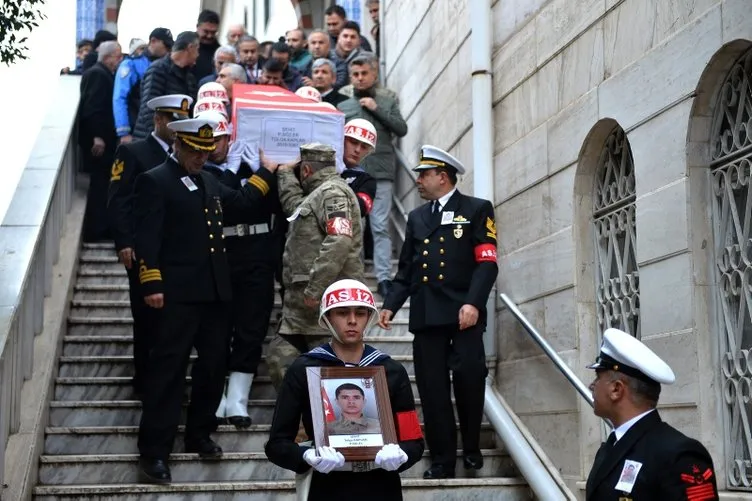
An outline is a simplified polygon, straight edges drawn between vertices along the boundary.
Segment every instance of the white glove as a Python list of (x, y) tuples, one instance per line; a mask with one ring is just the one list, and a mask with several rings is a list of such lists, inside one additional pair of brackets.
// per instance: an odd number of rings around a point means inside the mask
[(383, 469), (387, 471), (395, 471), (403, 464), (407, 461), (408, 457), (406, 453), (396, 444), (385, 444), (375, 457), (375, 464)]
[(227, 156), (226, 163), (226, 169), (230, 171), (234, 174), (237, 174), (239, 170), (242, 157), (242, 153), (246, 146), (245, 142), (241, 140), (238, 140), (233, 142), (230, 146)]
[(260, 166), (260, 159), (258, 153), (258, 149), (257, 145), (253, 145), (248, 143), (244, 143), (244, 148), (241, 152), (241, 157), (244, 162), (248, 164), (251, 168), (252, 172), (257, 172)]
[(322, 446), (316, 450), (312, 448), (305, 451), (303, 456), (304, 460), (318, 472), (326, 474), (337, 468), (344, 466), (345, 460), (344, 456), (333, 448), (326, 446)]

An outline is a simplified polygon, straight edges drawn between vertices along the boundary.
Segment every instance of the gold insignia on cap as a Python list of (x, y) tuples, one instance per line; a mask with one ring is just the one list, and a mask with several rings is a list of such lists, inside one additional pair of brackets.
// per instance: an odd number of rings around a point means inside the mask
[(204, 139), (213, 137), (213, 128), (209, 125), (208, 124), (199, 128), (198, 135), (199, 137)]

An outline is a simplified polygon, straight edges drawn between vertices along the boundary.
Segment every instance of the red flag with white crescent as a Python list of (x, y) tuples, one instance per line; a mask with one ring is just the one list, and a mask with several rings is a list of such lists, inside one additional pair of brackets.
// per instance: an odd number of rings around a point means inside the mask
[(322, 395), (322, 399), (324, 408), (325, 420), (327, 423), (336, 421), (336, 417), (332, 406), (328, 397), (327, 393), (323, 387), (321, 389)]

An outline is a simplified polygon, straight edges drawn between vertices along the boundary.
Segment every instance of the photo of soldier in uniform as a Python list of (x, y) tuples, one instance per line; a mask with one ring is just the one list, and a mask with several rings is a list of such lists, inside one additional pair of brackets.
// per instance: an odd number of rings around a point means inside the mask
[(328, 434), (333, 435), (381, 434), (381, 427), (378, 417), (373, 380), (369, 378), (361, 379), (328, 379), (322, 380), (322, 398), (325, 394), (324, 405), (327, 429)]

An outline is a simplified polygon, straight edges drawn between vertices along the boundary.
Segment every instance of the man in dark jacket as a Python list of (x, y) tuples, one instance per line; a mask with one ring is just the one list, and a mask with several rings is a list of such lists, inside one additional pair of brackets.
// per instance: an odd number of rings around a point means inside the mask
[(220, 23), (219, 15), (215, 12), (210, 10), (202, 10), (198, 17), (197, 26), (196, 31), (200, 42), (198, 58), (192, 70), (194, 76), (197, 82), (214, 71), (214, 55), (216, 51), (220, 46), (217, 40), (217, 35)]
[(364, 158), (374, 150), (377, 140), (377, 132), (371, 123), (363, 119), (353, 119), (345, 124), (344, 163), (346, 168), (341, 175), (350, 186), (358, 198), (361, 217), (365, 218), (371, 211), (377, 188), (376, 180), (363, 170), (360, 165)]
[(229, 330), (229, 302), (232, 294), (227, 256), (223, 243), (222, 222), (224, 216), (234, 213), (252, 215), (263, 205), (275, 178), (274, 173), (263, 168), (251, 177), (242, 190), (230, 190), (202, 169), (215, 145), (213, 134), (217, 123), (212, 120), (197, 118), (171, 122), (168, 127), (176, 133), (173, 154), (162, 164), (138, 176), (135, 188), (136, 251), (140, 289), (147, 306), (160, 310), (160, 321), (151, 343), (139, 433), (140, 473), (144, 481), (154, 483), (170, 483), (171, 473), (167, 463), (178, 427), (187, 367), (194, 346), (199, 354), (192, 369), (192, 388), (184, 438), (186, 452), (197, 453), (204, 459), (219, 459), (223, 451), (209, 436), (216, 428), (215, 411), (221, 399), (226, 370)]
[(81, 101), (79, 108), (79, 144), (83, 152), (85, 170), (90, 173), (83, 237), (85, 242), (94, 242), (107, 239), (109, 235), (106, 214), (107, 191), (110, 168), (117, 145), (112, 102), (114, 83), (114, 74), (122, 58), (120, 45), (113, 40), (101, 44), (97, 53), (98, 62), (84, 72), (80, 84)]
[(284, 67), (283, 74), (283, 79), (287, 87), (291, 92), (295, 92), (302, 86), (303, 86), (301, 73), (290, 65), (291, 51), (290, 47), (283, 41), (275, 43), (272, 47), (272, 55), (271, 59), (275, 59), (283, 63)]
[(343, 87), (351, 82), (349, 73), (350, 63), (361, 55), (366, 53), (360, 47), (360, 35), (359, 26), (355, 22), (347, 21), (342, 29), (333, 51), (334, 61), (337, 68), (337, 79), (334, 86), (337, 90)]
[(627, 499), (646, 501), (678, 500), (710, 501), (719, 499), (713, 462), (707, 450), (700, 442), (685, 435), (663, 421), (656, 409), (662, 384), (674, 384), (675, 376), (671, 368), (647, 346), (633, 336), (614, 328), (608, 328), (603, 335), (603, 341), (597, 361), (587, 368), (596, 370), (596, 377), (589, 387), (593, 394), (595, 414), (611, 422), (614, 428), (606, 442), (602, 444), (595, 457), (586, 485), (586, 501), (617, 501)]
[(349, 98), (334, 88), (334, 84), (336, 80), (336, 66), (332, 60), (325, 58), (320, 58), (313, 61), (312, 66), (312, 79), (303, 79), (310, 82), (312, 86), (318, 90), (321, 96), (321, 101), (329, 103), (336, 107), (340, 103)]
[[(378, 313), (373, 296), (368, 287), (356, 280), (344, 279), (331, 284), (325, 291), (320, 302), (319, 324), (328, 328), (332, 335), (331, 341), (304, 354), (295, 360), (286, 372), (277, 397), (277, 403), (265, 452), (270, 461), (283, 468), (302, 474), (311, 473), (308, 501), (320, 501), (356, 498), (360, 501), (402, 500), (400, 473), (408, 469), (421, 458), (424, 446), (410, 382), (405, 368), (387, 355), (364, 343), (364, 335)], [(295, 442), (301, 419), (308, 437), (314, 437), (307, 374), (308, 367), (367, 368), (383, 368), (397, 436), (397, 443), (385, 443), (376, 455), (373, 462), (345, 462), (343, 455), (332, 446), (332, 436), (322, 444), (318, 435), (314, 446), (305, 446)], [(328, 424), (336, 418), (332, 409), (327, 409), (332, 413), (325, 418)], [(385, 417), (380, 411), (380, 419)]]
[(171, 53), (151, 64), (144, 76), (141, 86), (141, 104), (133, 135), (137, 139), (145, 139), (153, 129), (153, 111), (146, 104), (153, 98), (169, 94), (184, 94), (195, 100), (197, 92), (197, 82), (190, 69), (195, 63), (198, 56), (199, 45), (198, 36), (195, 32), (183, 32), (178, 35), (173, 45)]
[(135, 224), (133, 218), (133, 189), (137, 176), (163, 163), (171, 152), (174, 135), (167, 125), (175, 119), (188, 118), (192, 98), (184, 95), (167, 95), (152, 99), (147, 104), (154, 112), (154, 131), (145, 139), (120, 145), (116, 151), (111, 173), (107, 207), (110, 229), (120, 261), (125, 267), (128, 275), (130, 305), (133, 319), (134, 369), (133, 387), (137, 395), (143, 394), (149, 346), (155, 324), (154, 310), (146, 305), (140, 292), (138, 277), (138, 267), (135, 257)]
[(483, 457), (480, 450), (480, 436), (487, 371), (483, 342), (487, 314), (486, 305), (489, 294), (497, 276), (497, 239), (493, 205), (489, 201), (462, 194), (456, 188), (458, 174), (464, 174), (464, 167), (456, 158), (436, 147), (423, 145), (419, 165), (413, 169), (419, 173), (416, 183), (421, 197), (431, 201), (410, 212), (393, 287), (385, 299), (379, 325), (388, 330), (393, 316), (410, 296), (409, 330), (414, 334), (413, 346), (416, 380), (423, 405), (427, 440), (433, 465), (423, 474), (426, 479), (454, 478), (455, 474), (457, 436), (454, 412), (451, 399), (450, 370), (462, 438), (464, 469), (482, 469)]
[(99, 30), (95, 35), (92, 46), (92, 50), (86, 54), (82, 63), (81, 72), (85, 71), (94, 65), (98, 60), (97, 52), (101, 44), (107, 41), (117, 41), (117, 36), (111, 32), (104, 30)]

